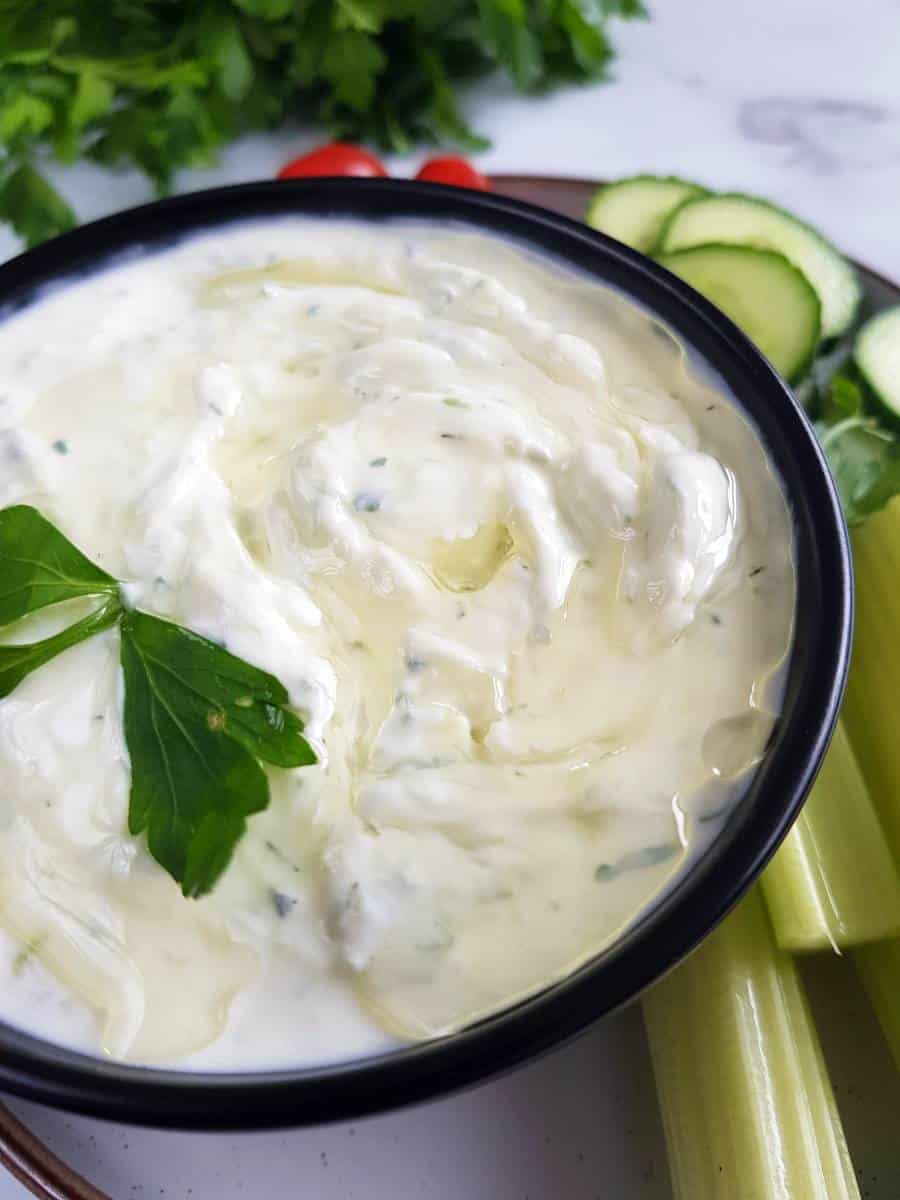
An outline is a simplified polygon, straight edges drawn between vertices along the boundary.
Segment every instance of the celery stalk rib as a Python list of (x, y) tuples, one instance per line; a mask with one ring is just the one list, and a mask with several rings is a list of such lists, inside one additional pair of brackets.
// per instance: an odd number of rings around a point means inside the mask
[[(856, 587), (856, 620), (852, 663), (842, 715), (896, 863), (900, 860), (900, 623), (897, 612), (896, 594), (900, 573), (900, 498), (895, 498), (884, 510), (869, 518), (853, 535), (854, 572)], [(900, 1068), (900, 939), (863, 946), (854, 951), (854, 960), (896, 1062)]]
[(664, 1124), (676, 1200), (859, 1200), (859, 1192), (816, 1032), (793, 960), (776, 946), (760, 892), (755, 888), (685, 962), (644, 996), (643, 1010)]
[(900, 1070), (900, 939), (861, 947), (854, 952), (853, 958), (894, 1059)]
[(844, 727), (839, 723), (813, 790), (795, 824), (762, 877), (762, 887), (778, 944), (793, 953), (832, 949), (838, 951), (872, 941), (900, 936), (900, 877)]
[(900, 618), (896, 595), (900, 582), (900, 496), (854, 531), (853, 549), (856, 590), (856, 620), (852, 662), (843, 714), (850, 738), (895, 859), (900, 861)]

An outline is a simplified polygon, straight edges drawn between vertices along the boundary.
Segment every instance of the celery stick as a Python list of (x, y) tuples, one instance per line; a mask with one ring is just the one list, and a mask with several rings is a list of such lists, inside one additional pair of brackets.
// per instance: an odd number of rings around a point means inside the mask
[(887, 942), (861, 947), (854, 952), (853, 958), (894, 1059), (900, 1070), (900, 940), (895, 939)]
[(776, 946), (760, 892), (755, 888), (684, 963), (644, 996), (644, 1014), (665, 1129), (676, 1200), (858, 1200), (859, 1192), (816, 1032), (793, 960)]
[(848, 948), (875, 940), (900, 936), (900, 878), (847, 735), (840, 722), (813, 789), (796, 823), (762, 877), (762, 887), (778, 943), (783, 949), (795, 952)]
[(897, 600), (900, 577), (900, 496), (854, 531), (853, 546), (856, 593), (856, 619), (852, 663), (843, 715), (850, 738), (895, 859), (900, 859), (900, 611)]

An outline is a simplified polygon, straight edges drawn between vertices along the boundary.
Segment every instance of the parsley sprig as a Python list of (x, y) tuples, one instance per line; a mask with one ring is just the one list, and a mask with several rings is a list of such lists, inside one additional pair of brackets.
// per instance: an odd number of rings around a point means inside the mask
[(118, 626), (125, 688), (123, 729), (131, 763), (129, 830), (134, 835), (146, 832), (149, 852), (180, 883), (185, 896), (198, 897), (210, 891), (228, 864), (250, 816), (268, 807), (269, 783), (261, 762), (288, 769), (313, 764), (316, 756), (302, 734), (304, 724), (290, 708), (288, 692), (278, 679), (238, 658), (216, 644), (179, 625), (123, 605), (120, 583), (89, 560), (33, 507), (19, 505), (0, 511), (0, 624), (5, 626), (46, 607), (75, 599), (97, 598), (99, 607), (55, 635), (34, 643), (0, 645), (0, 698), (8, 695), (25, 677), (67, 649), (104, 630)]
[(535, 93), (561, 83), (603, 78), (613, 55), (607, 32), (609, 19), (643, 16), (641, 0), (318, 0), (105, 0), (0, 0), (0, 214), (31, 244), (70, 227), (74, 214), (35, 166), (48, 155), (65, 164), (84, 157), (107, 167), (132, 166), (146, 172), (163, 192), (179, 168), (210, 166), (223, 146), (243, 131), (270, 128), (291, 120), (322, 125), (334, 136), (372, 142), (400, 153), (417, 141), (473, 148), (486, 144), (465, 121), (456, 98), (459, 85), (499, 67), (520, 90)]
[(900, 435), (880, 420), (852, 363), (848, 360), (818, 389), (813, 408), (815, 429), (832, 471), (848, 525), (855, 526), (882, 508), (900, 491)]

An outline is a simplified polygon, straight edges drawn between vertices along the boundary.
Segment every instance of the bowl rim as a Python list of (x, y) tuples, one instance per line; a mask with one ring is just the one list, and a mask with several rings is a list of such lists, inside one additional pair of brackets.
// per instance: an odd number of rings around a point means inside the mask
[(317, 178), (240, 184), (198, 191), (128, 209), (78, 228), (0, 265), (0, 309), (24, 308), (42, 288), (107, 266), (123, 251), (149, 252), (236, 221), (295, 216), (349, 217), (375, 221), (409, 219), (470, 225), (477, 231), (513, 239), (622, 291), (666, 323), (726, 379), (742, 409), (748, 411), (790, 501), (797, 555), (796, 618), (785, 708), (767, 755), (737, 812), (709, 850), (667, 895), (607, 948), (560, 981), (456, 1034), (366, 1059), (319, 1067), (233, 1072), (189, 1072), (113, 1062), (55, 1045), (0, 1020), (0, 1088), (33, 1100), (119, 1121), (185, 1129), (259, 1129), (355, 1118), (436, 1097), (488, 1079), (575, 1037), (595, 1021), (635, 998), (693, 948), (748, 889), (787, 833), (812, 783), (835, 724), (848, 668), (853, 620), (852, 574), (848, 536), (835, 486), (808, 420), (789, 389), (746, 336), (702, 296), (651, 260), (578, 222), (528, 203), (499, 195), (406, 180)]

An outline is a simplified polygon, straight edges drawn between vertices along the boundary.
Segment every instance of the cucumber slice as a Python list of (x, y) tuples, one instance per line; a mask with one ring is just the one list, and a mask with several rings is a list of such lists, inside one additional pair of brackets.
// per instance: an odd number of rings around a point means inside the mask
[(696, 184), (673, 177), (663, 177), (640, 175), (619, 180), (600, 187), (592, 196), (584, 218), (588, 225), (644, 253), (651, 253), (656, 247), (666, 220), (675, 209), (687, 200), (707, 195), (706, 190)]
[(800, 269), (818, 293), (822, 311), (822, 333), (824, 337), (834, 337), (844, 332), (853, 320), (860, 298), (860, 287), (854, 270), (839, 252), (816, 231), (788, 213), (762, 200), (739, 194), (724, 194), (687, 201), (672, 214), (662, 232), (660, 253), (668, 254), (701, 244), (717, 243), (734, 244), (779, 252)]
[(704, 295), (726, 313), (756, 344), (785, 378), (792, 382), (801, 376), (813, 357), (821, 332), (819, 298), (805, 276), (780, 253), (734, 245), (710, 244), (662, 255), (659, 262)]
[(854, 346), (854, 357), (857, 367), (889, 420), (900, 429), (900, 306), (885, 310), (867, 321), (857, 335)]

